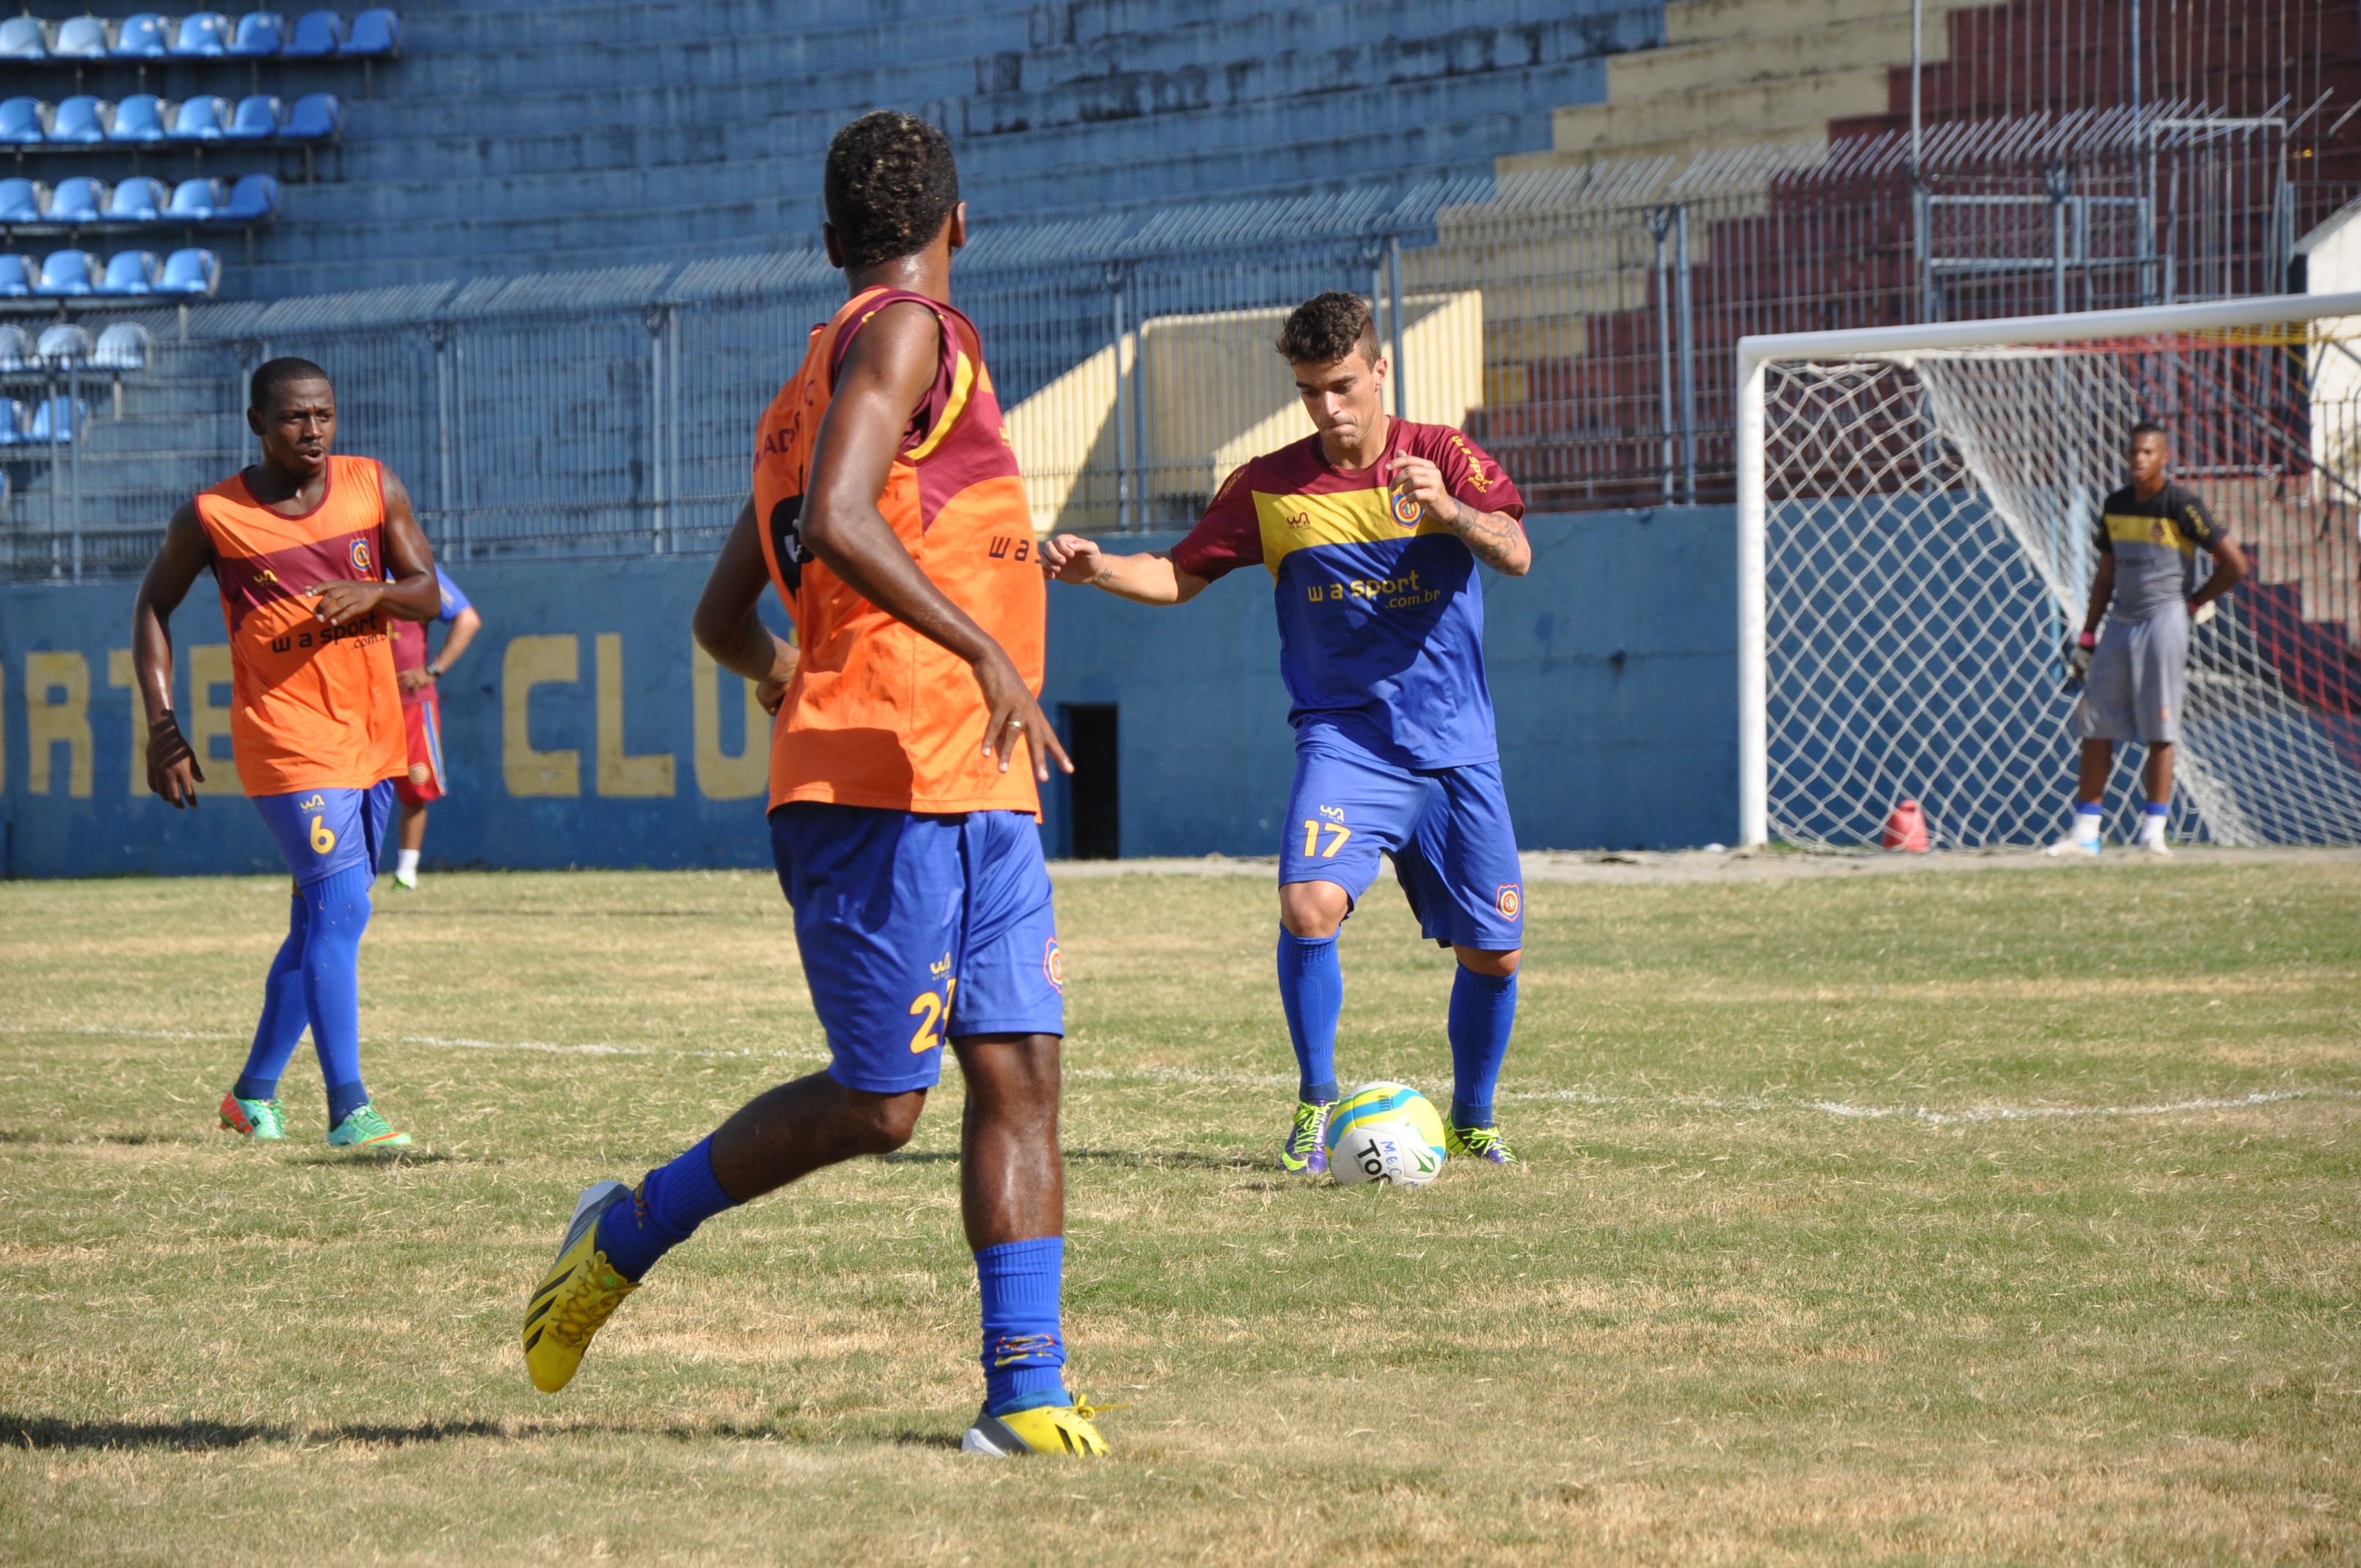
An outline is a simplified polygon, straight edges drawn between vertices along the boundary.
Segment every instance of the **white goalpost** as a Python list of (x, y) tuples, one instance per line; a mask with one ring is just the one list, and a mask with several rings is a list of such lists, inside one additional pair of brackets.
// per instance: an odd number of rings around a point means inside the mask
[[(1958, 849), (2047, 842), (2064, 828), (2075, 764), (2062, 643), (2083, 621), (2100, 500), (2125, 482), (2128, 429), (2153, 419), (2171, 438), (2175, 478), (2195, 490), (2248, 554), (2254, 575), (2192, 633), (2171, 827), (2178, 838), (2228, 844), (2361, 842), (2361, 293), (2267, 297), (2175, 306), (1741, 339), (1737, 348), (1740, 840), (1822, 847), (1874, 844), (1894, 805), (1918, 800), (1937, 845)], [(2115, 838), (2129, 838), (2141, 747), (2120, 747), (2107, 804)]]

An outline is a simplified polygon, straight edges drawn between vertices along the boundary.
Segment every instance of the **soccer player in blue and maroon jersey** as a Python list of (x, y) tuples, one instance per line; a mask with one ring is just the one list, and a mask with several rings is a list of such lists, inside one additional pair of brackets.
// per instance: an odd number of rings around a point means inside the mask
[(1480, 564), (1513, 576), (1531, 568), (1520, 494), (1498, 464), (1456, 430), (1389, 418), (1382, 409), (1388, 372), (1368, 304), (1354, 294), (1328, 291), (1292, 311), (1278, 341), (1317, 433), (1235, 470), (1192, 532), (1170, 552), (1113, 557), (1090, 539), (1062, 534), (1045, 547), (1045, 563), (1060, 582), (1093, 586), (1144, 605), (1185, 604), (1224, 573), (1258, 564), (1271, 572), (1299, 762), (1280, 845), (1278, 980), (1301, 1082), (1281, 1165), (1291, 1173), (1325, 1171), (1323, 1135), (1338, 1092), (1333, 1056), (1343, 992), (1336, 935), (1389, 852), (1424, 936), (1454, 948), (1459, 966), (1447, 1017), (1455, 1082), (1446, 1141), (1449, 1150), (1507, 1165), (1514, 1159), (1496, 1124), (1493, 1096), (1512, 1025), (1521, 944), (1521, 873), (1501, 778), (1483, 657)]

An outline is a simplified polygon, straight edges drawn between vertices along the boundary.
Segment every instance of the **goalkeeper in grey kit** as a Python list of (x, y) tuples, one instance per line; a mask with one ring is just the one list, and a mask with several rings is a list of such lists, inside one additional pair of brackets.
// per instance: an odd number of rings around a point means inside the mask
[[(2211, 617), (2213, 601), (2229, 593), (2249, 572), (2244, 554), (2193, 492), (2168, 479), (2169, 444), (2160, 426), (2142, 422), (2130, 432), (2131, 483), (2105, 499), (2094, 542), (2099, 554), (2084, 628), (2066, 650), (2068, 666), (2085, 682), (2070, 725), (2082, 744), (2073, 830), (2047, 851), (2054, 856), (2099, 854), (2103, 796), (2112, 772), (2114, 744), (2137, 740), (2147, 745), (2147, 809), (2134, 848), (2155, 854), (2169, 854), (2164, 829), (2170, 805), (2191, 627)], [(2200, 585), (2197, 557), (2201, 551), (2211, 556), (2213, 567)]]

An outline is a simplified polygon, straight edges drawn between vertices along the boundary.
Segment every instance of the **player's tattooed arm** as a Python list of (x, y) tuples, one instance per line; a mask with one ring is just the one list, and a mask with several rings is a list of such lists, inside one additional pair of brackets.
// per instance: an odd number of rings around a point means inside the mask
[(148, 565), (135, 598), (132, 633), (135, 676), (148, 723), (147, 770), (149, 789), (177, 810), (197, 806), (197, 785), (205, 780), (200, 762), (181, 730), (172, 709), (174, 652), (168, 623), (199, 575), (214, 564), (214, 552), (192, 501), (185, 503), (170, 519), (163, 543)]
[(1045, 573), (1053, 580), (1072, 585), (1094, 587), (1133, 602), (1159, 606), (1187, 603), (1208, 587), (1208, 580), (1179, 568), (1167, 553), (1154, 552), (1127, 555), (1109, 555), (1093, 540), (1072, 534), (1062, 534), (1043, 542), (1039, 552)]
[(1531, 569), (1531, 546), (1518, 521), (1505, 513), (1480, 511), (1452, 495), (1438, 466), (1427, 459), (1403, 454), (1394, 459), (1389, 477), (1394, 492), (1414, 501), (1463, 541), (1480, 562), (1507, 576), (1521, 576)]
[(380, 609), (394, 618), (418, 622), (431, 621), (441, 610), (441, 598), (431, 550), (416, 521), (407, 488), (390, 469), (382, 469), (386, 566), (394, 580), (373, 582), (341, 580), (315, 586), (311, 591), (317, 618), (331, 627), (356, 621)]
[(932, 311), (912, 301), (890, 305), (867, 321), (848, 350), (831, 399), (817, 432), (801, 525), (805, 544), (837, 576), (871, 603), (968, 663), (990, 712), (982, 749), (1006, 772), (1020, 740), (1029, 747), (1037, 781), (1047, 782), (1052, 760), (1069, 773), (1072, 765), (1027, 682), (1008, 653), (923, 573), (881, 512), (879, 502), (913, 415), (932, 386), (943, 349), (938, 318)]
[(726, 538), (694, 614), (691, 630), (697, 643), (721, 666), (756, 684), (758, 698), (766, 712), (775, 715), (795, 675), (798, 656), (795, 646), (772, 633), (761, 620), (756, 608), (769, 578), (760, 540), (755, 505), (750, 497)]

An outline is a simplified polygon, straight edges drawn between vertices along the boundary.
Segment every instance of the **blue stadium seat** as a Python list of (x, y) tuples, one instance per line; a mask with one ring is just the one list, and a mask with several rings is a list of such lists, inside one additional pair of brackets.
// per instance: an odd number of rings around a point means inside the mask
[(363, 10), (355, 17), (350, 33), (339, 48), (339, 54), (350, 57), (398, 57), (400, 52), (400, 22), (398, 15), (390, 9), (379, 7)]
[(263, 58), (277, 55), (285, 44), (289, 30), (285, 18), (280, 15), (266, 11), (258, 11), (240, 16), (228, 51), (231, 55), (243, 58)]
[(163, 275), (156, 291), (168, 294), (211, 295), (218, 287), (220, 266), (214, 253), (200, 248), (190, 248), (174, 252), (166, 261)]
[(60, 23), (49, 50), (53, 57), (77, 59), (102, 59), (107, 56), (114, 38), (112, 22), (93, 16), (86, 15)]
[(224, 133), (226, 137), (236, 139), (266, 139), (278, 136), (283, 116), (282, 100), (273, 95), (257, 94), (243, 99), (238, 104), (232, 121)]
[(198, 178), (181, 181), (175, 189), (166, 213), (168, 220), (208, 220), (220, 214), (229, 203), (229, 191), (225, 182), (218, 179)]
[(53, 428), (58, 443), (71, 443), (87, 427), (90, 408), (86, 400), (72, 400), (60, 395), (41, 400), (37, 406), (27, 433), (25, 444), (47, 444), (51, 441)]
[(170, 51), (172, 56), (182, 58), (220, 58), (225, 55), (230, 35), (230, 23), (225, 16), (214, 12), (199, 12), (185, 17), (180, 24), (171, 42)]
[(54, 114), (49, 105), (34, 97), (13, 97), (0, 103), (0, 143), (21, 144), (39, 143), (47, 138), (48, 126)]
[(68, 98), (59, 104), (49, 132), (49, 140), (55, 142), (93, 144), (104, 141), (113, 124), (114, 105), (93, 95), (82, 94)]
[(334, 11), (314, 11), (304, 15), (297, 21), (291, 37), (285, 45), (282, 53), (289, 58), (320, 58), (335, 55), (344, 41), (346, 33), (341, 16)]
[(15, 372), (27, 368), (33, 356), (34, 351), (29, 338), (22, 327), (0, 324), (0, 372)]
[(151, 345), (151, 337), (146, 327), (136, 322), (117, 322), (101, 333), (89, 357), (90, 363), (96, 368), (117, 370), (137, 370), (145, 367)]
[(214, 95), (198, 95), (186, 100), (181, 104), (170, 127), (170, 139), (177, 141), (206, 141), (222, 139), (232, 118), (231, 105), (225, 98)]
[[(24, 298), (29, 296), (38, 276), (31, 258), (23, 255), (6, 254), (0, 256), (0, 298)], [(9, 368), (5, 352), (0, 352), (0, 369)], [(5, 344), (0, 344), (0, 350), (5, 350)]]
[(100, 270), (97, 257), (87, 252), (69, 250), (52, 253), (44, 259), (34, 291), (36, 294), (47, 297), (89, 295)]
[(152, 94), (137, 94), (124, 100), (117, 105), (108, 134), (108, 139), (120, 142), (159, 143), (166, 139), (173, 106), (161, 98)]
[(226, 206), (217, 211), (214, 216), (229, 220), (258, 221), (273, 218), (280, 203), (280, 191), (279, 181), (271, 175), (257, 173), (241, 177), (236, 183)]
[(38, 60), (47, 58), (49, 51), (46, 29), (38, 19), (24, 14), (0, 22), (0, 59), (23, 60)]
[(35, 224), (44, 221), (49, 200), (49, 192), (45, 185), (28, 179), (13, 178), (0, 181), (0, 224)]
[(320, 93), (308, 94), (298, 99), (289, 115), (280, 134), (288, 139), (328, 139), (338, 136), (341, 128), (341, 107), (339, 99), (333, 93)]
[(160, 181), (146, 176), (135, 176), (120, 182), (115, 188), (105, 209), (104, 217), (111, 222), (154, 222), (162, 216), (169, 204), (170, 192)]
[(167, 18), (153, 13), (139, 13), (125, 18), (119, 27), (109, 54), (117, 59), (162, 59), (168, 55), (169, 37)]
[(117, 253), (109, 259), (96, 291), (99, 294), (112, 296), (134, 296), (152, 293), (161, 276), (161, 259), (151, 251), (126, 251)]
[(92, 345), (89, 335), (82, 328), (70, 322), (58, 322), (40, 331), (35, 349), (35, 359), (48, 365), (58, 366), (87, 360)]
[[(11, 398), (0, 398), (0, 446), (12, 446), (26, 444), (26, 433), (29, 422), (29, 412), (23, 401)], [(4, 328), (0, 333), (14, 332), (15, 328)]]
[(47, 212), (47, 221), (55, 224), (82, 224), (100, 222), (104, 213), (112, 192), (105, 182), (94, 177), (82, 176), (62, 181), (56, 189)]

